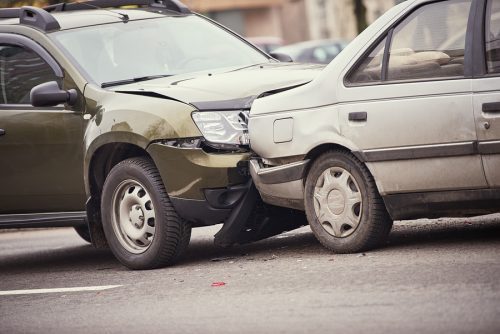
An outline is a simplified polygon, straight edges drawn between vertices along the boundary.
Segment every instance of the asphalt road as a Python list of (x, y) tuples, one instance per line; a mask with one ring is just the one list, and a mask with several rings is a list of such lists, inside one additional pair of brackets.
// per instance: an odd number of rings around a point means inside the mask
[[(83, 241), (70, 229), (12, 232), (0, 234), (0, 333), (300, 333), (500, 333), (500, 215), (472, 219), (450, 220), (425, 220), (397, 223), (385, 248), (364, 254), (334, 255), (322, 248), (307, 227), (264, 241), (227, 250), (214, 247), (212, 235), (217, 231), (216, 227), (195, 230), (187, 256), (175, 267), (152, 271), (130, 271), (121, 266), (108, 251), (94, 249)], [(33, 289), (107, 286), (119, 285), (109, 290), (10, 295), (1, 295), (6, 291)], [(224, 286), (212, 287), (213, 282), (225, 282)]]

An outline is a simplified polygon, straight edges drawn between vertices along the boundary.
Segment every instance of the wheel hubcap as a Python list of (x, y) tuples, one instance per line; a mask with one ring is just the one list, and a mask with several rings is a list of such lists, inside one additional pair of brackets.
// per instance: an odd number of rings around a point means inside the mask
[(150, 246), (153, 240), (155, 233), (155, 211), (153, 207), (152, 200), (145, 187), (135, 180), (125, 180), (116, 188), (113, 197), (113, 220), (112, 218), (113, 229), (121, 245), (128, 251), (132, 253), (139, 254), (147, 250)]
[(317, 218), (321, 225), (327, 232), (335, 237), (346, 237), (350, 235), (355, 231), (359, 224), (361, 219), (362, 205), (362, 199), (358, 184), (352, 175), (346, 170), (340, 167), (333, 167), (324, 171), (317, 180), (314, 191), (314, 207)]
[(143, 211), (139, 205), (136, 205), (132, 207), (131, 206), (129, 215), (130, 215), (129, 221), (137, 228), (139, 229), (143, 227), (144, 223), (144, 215)]
[(343, 194), (338, 190), (334, 189), (329, 192), (327, 196), (327, 203), (328, 207), (333, 214), (338, 215), (342, 214), (345, 208), (345, 199)]

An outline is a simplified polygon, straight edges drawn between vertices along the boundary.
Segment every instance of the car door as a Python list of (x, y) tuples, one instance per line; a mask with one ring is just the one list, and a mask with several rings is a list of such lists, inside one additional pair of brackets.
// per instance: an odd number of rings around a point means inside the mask
[[(480, 34), (477, 39), (485, 41), (485, 45), (481, 45), (478, 49), (477, 58), (477, 63), (485, 64), (481, 71), (485, 69), (485, 73), (479, 73), (479, 77), (473, 81), (474, 101), (474, 108), (477, 126), (478, 138), (478, 146), (479, 150), (482, 154), (482, 160), (487, 180), (490, 187), (496, 188), (500, 188), (500, 1), (494, 1), (490, 0), (487, 4), (485, 19), (484, 40)], [(478, 33), (483, 34), (482, 28)]]
[(471, 88), (469, 47), (466, 43), (468, 32), (467, 28), (473, 0), (452, 0), (428, 3), (416, 9), (394, 24), (373, 43), (373, 47), (367, 49), (365, 55), (346, 72), (346, 79), (339, 89), (341, 99), (347, 102), (340, 104), (341, 132), (360, 149), (359, 155), (368, 165), (373, 174), (382, 195), (397, 193), (441, 191), (463, 189), (474, 189), (487, 187), (480, 156), (475, 147), (477, 138), (473, 113), (473, 102)]
[(36, 108), (30, 104), (30, 92), (32, 88), (42, 83), (53, 81), (66, 84), (71, 81), (68, 77), (63, 78), (63, 72), (45, 50), (28, 38), (4, 33), (0, 35), (0, 214), (26, 213), (83, 210), (85, 202), (83, 181), (82, 138), (82, 113), (78, 110), (71, 110), (62, 105), (56, 107)]

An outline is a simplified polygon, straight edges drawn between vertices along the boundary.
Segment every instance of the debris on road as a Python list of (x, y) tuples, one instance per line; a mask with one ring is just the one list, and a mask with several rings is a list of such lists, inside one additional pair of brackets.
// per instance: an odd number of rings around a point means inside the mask
[(219, 287), (224, 286), (227, 284), (224, 282), (214, 282), (210, 285), (213, 287)]

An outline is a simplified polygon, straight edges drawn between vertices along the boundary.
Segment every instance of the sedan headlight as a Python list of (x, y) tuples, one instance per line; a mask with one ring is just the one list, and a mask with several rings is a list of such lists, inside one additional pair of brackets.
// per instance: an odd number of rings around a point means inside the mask
[(233, 146), (242, 146), (249, 145), (248, 127), (247, 123), (248, 111), (235, 110), (233, 111), (217, 111), (193, 112), (192, 117), (194, 121), (206, 140), (213, 145), (223, 148)]

